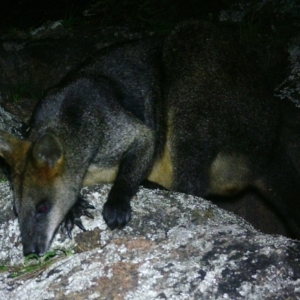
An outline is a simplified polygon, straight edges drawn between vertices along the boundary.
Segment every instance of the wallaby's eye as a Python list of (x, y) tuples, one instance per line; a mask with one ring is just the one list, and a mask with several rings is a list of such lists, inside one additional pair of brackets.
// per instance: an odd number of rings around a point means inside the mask
[(46, 213), (48, 209), (46, 205), (41, 205), (40, 207), (39, 205), (37, 212), (40, 213)]
[(41, 203), (37, 205), (36, 209), (36, 213), (39, 215), (43, 215), (47, 214), (50, 210), (51, 206), (49, 202), (47, 201), (42, 201)]

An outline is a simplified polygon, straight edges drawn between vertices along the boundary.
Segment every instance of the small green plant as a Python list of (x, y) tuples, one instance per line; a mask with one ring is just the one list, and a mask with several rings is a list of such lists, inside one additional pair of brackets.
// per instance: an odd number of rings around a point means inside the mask
[(61, 24), (66, 28), (68, 28), (68, 29), (73, 27), (76, 24), (77, 20), (78, 19), (74, 18), (70, 17), (71, 18), (61, 20)]
[(44, 91), (42, 90), (36, 90), (35, 92), (31, 92), (31, 86), (33, 86), (29, 83), (24, 83), (26, 84), (18, 84), (14, 86), (13, 91), (11, 91), (11, 98), (13, 102), (17, 104), (18, 103), (24, 98), (32, 98), (36, 100), (38, 100), (44, 95)]
[(12, 100), (14, 103), (18, 103), (27, 93), (28, 95), (27, 87), (24, 85), (20, 84), (15, 86), (13, 91), (12, 94)]
[(78, 20), (75, 16), (75, 10), (73, 4), (72, 4), (70, 8), (71, 9), (66, 10), (65, 15), (63, 20), (61, 20), (61, 24), (66, 28), (71, 28), (75, 25)]
[(14, 38), (19, 37), (20, 33), (20, 29), (16, 28), (12, 28), (8, 31), (7, 36), (7, 37), (12, 38)]
[(57, 261), (66, 257), (70, 257), (73, 253), (72, 250), (56, 249), (57, 250), (47, 252), (43, 257), (40, 257), (36, 254), (31, 254), (25, 257), (23, 266), (0, 266), (0, 272), (10, 272), (9, 278), (15, 278), (23, 276), (30, 276), (38, 274)]
[(8, 179), (6, 177), (2, 176), (0, 176), (0, 183), (3, 183), (8, 181)]

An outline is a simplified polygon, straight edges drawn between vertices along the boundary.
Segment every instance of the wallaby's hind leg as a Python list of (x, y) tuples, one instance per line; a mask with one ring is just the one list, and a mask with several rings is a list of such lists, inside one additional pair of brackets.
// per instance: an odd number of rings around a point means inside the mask
[(190, 167), (185, 169), (183, 168), (179, 168), (175, 169), (176, 175), (174, 181), (174, 185), (173, 189), (177, 191), (202, 197), (206, 197), (209, 184), (209, 179), (207, 175), (207, 167), (204, 163), (202, 169), (201, 167), (197, 168), (197, 166)]
[(278, 147), (274, 152), (271, 159), (265, 168), (264, 173), (260, 178), (256, 180), (255, 185), (264, 196), (269, 200), (271, 204), (283, 217), (286, 221), (289, 228), (294, 238), (300, 238), (300, 175), (291, 161), (289, 156), (283, 149)]
[(253, 170), (251, 170), (250, 162), (246, 155), (233, 153), (229, 154), (220, 152), (214, 159), (211, 164), (208, 171), (209, 177), (209, 185), (205, 195), (233, 196), (243, 191), (249, 187), (253, 179)]
[[(221, 196), (225, 197), (229, 196), (233, 196), (248, 188), (253, 180), (254, 176), (252, 171), (250, 165), (247, 155), (238, 153), (228, 152), (220, 152), (216, 155), (212, 154), (216, 152), (213, 148), (209, 147), (207, 142), (206, 149), (199, 149), (202, 147), (197, 147), (198, 153), (195, 155), (196, 159), (190, 155), (181, 160), (179, 164), (176, 165), (176, 176), (175, 181), (177, 190), (202, 197)], [(177, 152), (177, 154), (184, 156), (183, 153)]]
[(174, 181), (178, 184), (178, 190), (207, 198), (217, 203), (224, 197), (242, 196), (244, 191), (247, 192), (255, 189), (262, 195), (264, 200), (285, 220), (292, 237), (300, 239), (300, 175), (287, 154), (279, 145), (276, 149), (270, 150), (270, 153), (259, 156), (259, 153), (250, 156), (245, 154), (230, 152), (220, 152), (213, 158), (209, 158), (204, 152), (197, 157), (207, 158), (198, 160), (185, 172), (183, 166), (177, 166), (177, 176)]

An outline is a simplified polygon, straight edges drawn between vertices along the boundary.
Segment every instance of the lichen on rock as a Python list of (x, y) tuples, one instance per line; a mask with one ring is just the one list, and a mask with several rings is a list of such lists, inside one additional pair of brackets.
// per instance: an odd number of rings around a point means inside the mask
[[(300, 269), (299, 265), (300, 253), (300, 242), (291, 240), (284, 237), (267, 235), (256, 231), (244, 220), (215, 206), (206, 200), (188, 195), (166, 191), (141, 189), (132, 203), (133, 219), (123, 230), (112, 231), (107, 228), (101, 216), (101, 211), (110, 188), (108, 184), (83, 189), (82, 194), (97, 208), (93, 212), (95, 220), (85, 218), (83, 222), (88, 232), (82, 232), (78, 229), (74, 229), (74, 239), (70, 240), (60, 233), (56, 235), (52, 248), (73, 250), (73, 255), (59, 259), (52, 264), (32, 273), (27, 273), (15, 278), (10, 278), (11, 273), (8, 269), (0, 274), (0, 299), (179, 299), (270, 299), (274, 297), (291, 298), (300, 297)], [(0, 230), (1, 234), (0, 259), (2, 265), (16, 266), (22, 264), (22, 250), (16, 220), (12, 221), (9, 215), (1, 223)], [(0, 204), (1, 210), (11, 210), (11, 195), (7, 194)], [(9, 191), (8, 183), (3, 183), (0, 190)], [(7, 255), (8, 249), (14, 250)]]

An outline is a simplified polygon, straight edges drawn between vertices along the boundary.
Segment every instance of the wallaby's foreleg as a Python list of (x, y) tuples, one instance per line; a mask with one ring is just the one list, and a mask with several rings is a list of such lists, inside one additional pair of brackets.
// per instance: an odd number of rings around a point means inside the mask
[(137, 138), (129, 150), (125, 154), (120, 164), (118, 173), (114, 184), (109, 194), (108, 199), (103, 208), (102, 216), (110, 229), (121, 228), (125, 226), (131, 219), (131, 209), (130, 202), (132, 198), (136, 193), (140, 184), (147, 176), (153, 163), (154, 145), (152, 134), (147, 134)]

